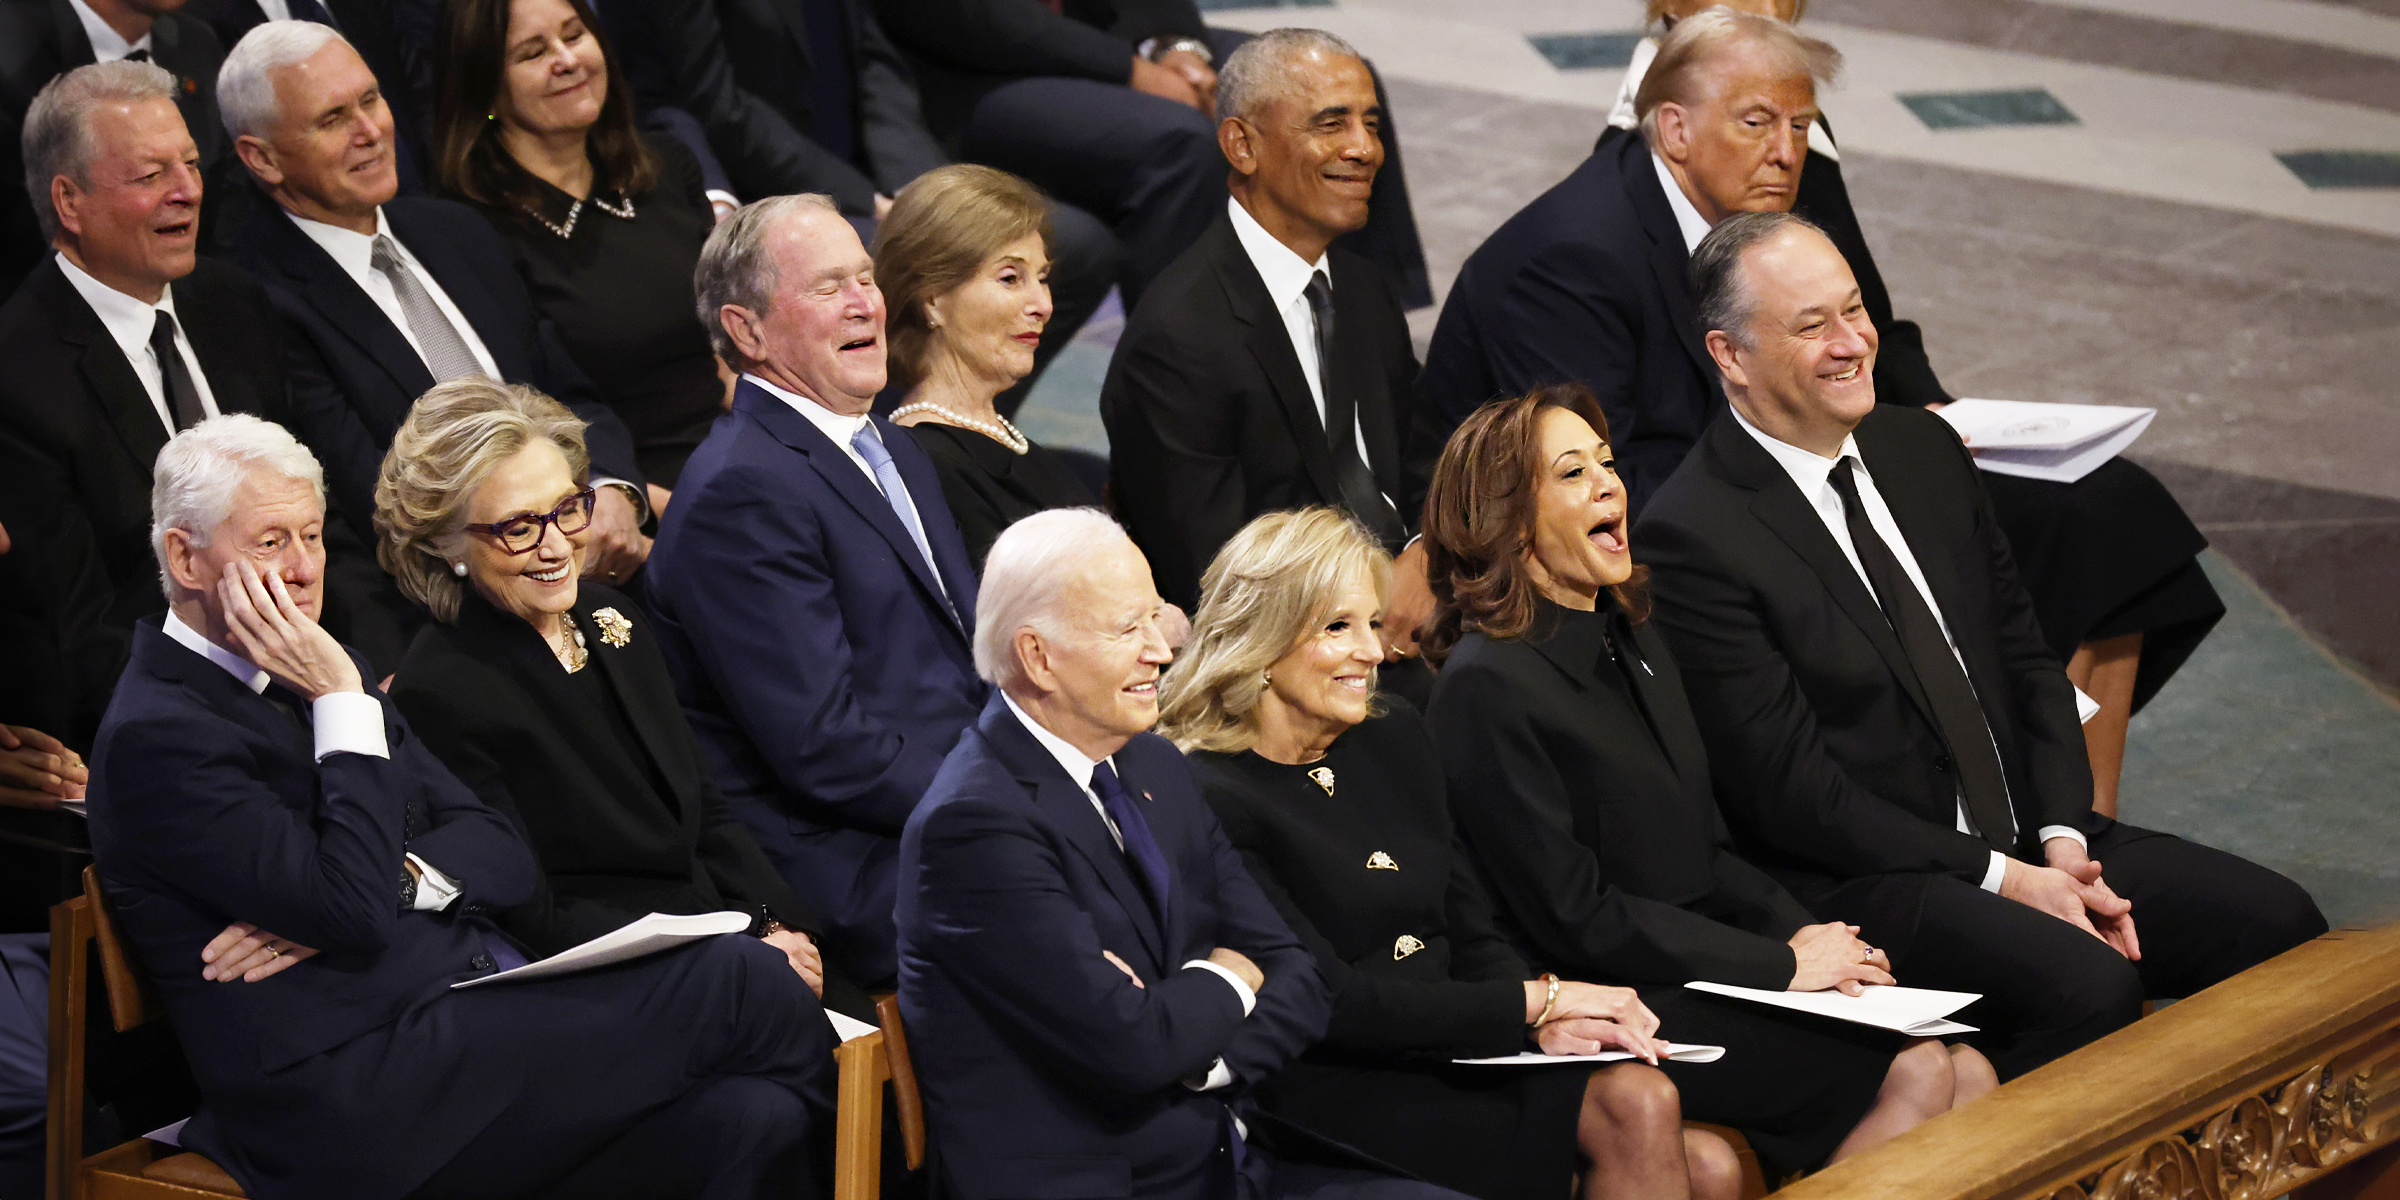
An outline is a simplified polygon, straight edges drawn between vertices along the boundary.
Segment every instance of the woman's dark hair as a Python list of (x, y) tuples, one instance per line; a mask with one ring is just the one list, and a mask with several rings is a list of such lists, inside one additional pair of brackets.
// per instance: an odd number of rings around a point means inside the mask
[[(1438, 666), (1467, 631), (1498, 639), (1520, 638), (1532, 623), (1540, 593), (1525, 561), (1532, 544), (1540, 485), (1546, 474), (1540, 446), (1540, 413), (1547, 409), (1565, 409), (1585, 419), (1605, 443), (1609, 437), (1607, 421), (1594, 395), (1580, 383), (1548, 387), (1523, 396), (1491, 401), (1470, 415), (1451, 436), (1434, 471), (1422, 520), (1429, 586), (1436, 602), (1434, 619), (1420, 640), (1426, 657)], [(1636, 624), (1648, 617), (1647, 567), (1636, 566), (1627, 580), (1609, 590), (1617, 603)]]
[[(437, 58), (435, 129), (437, 188), (480, 205), (509, 209), (524, 221), (522, 210), (543, 208), (535, 178), (503, 149), (496, 114), (506, 69), (507, 33), (513, 0), (443, 0), (444, 53)], [(596, 122), (587, 132), (587, 152), (595, 167), (593, 194), (635, 195), (649, 191), (657, 182), (658, 167), (636, 130), (630, 86), (587, 0), (565, 0), (599, 47), (607, 71), (605, 99)]]

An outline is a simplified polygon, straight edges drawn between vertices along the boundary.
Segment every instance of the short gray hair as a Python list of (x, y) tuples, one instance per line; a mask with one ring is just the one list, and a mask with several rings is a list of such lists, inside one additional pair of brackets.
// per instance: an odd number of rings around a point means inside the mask
[(101, 105), (175, 98), (175, 76), (151, 62), (118, 61), (88, 64), (54, 78), (40, 90), (27, 110), (22, 135), (24, 182), (45, 239), (56, 239), (61, 227), (51, 196), (52, 180), (64, 174), (80, 188), (90, 188), (89, 167), (98, 152), (90, 128), (90, 114)]
[(1696, 247), (1687, 266), (1687, 282), (1694, 300), (1696, 324), (1704, 340), (1710, 331), (1722, 330), (1743, 349), (1754, 348), (1749, 326), (1755, 315), (1752, 291), (1746, 281), (1743, 261), (1751, 249), (1790, 228), (1806, 229), (1824, 236), (1822, 228), (1789, 211), (1740, 212), (1719, 223)]
[(1023, 668), (1015, 649), (1016, 633), (1027, 628), (1048, 633), (1056, 604), (1076, 577), (1075, 564), (1103, 545), (1132, 542), (1122, 527), (1098, 508), (1081, 507), (1045, 510), (1019, 520), (1001, 533), (986, 556), (978, 597), (972, 656), (979, 677), (1002, 688), (1021, 680)]
[(325, 499), (324, 473), (316, 457), (284, 427), (247, 413), (230, 413), (206, 419), (176, 434), (159, 453), (154, 466), (151, 539), (160, 570), (162, 588), (171, 602), (177, 593), (169, 568), (165, 537), (169, 530), (183, 530), (194, 545), (207, 546), (216, 528), (232, 515), (234, 495), (254, 470), (309, 482), (321, 507)]
[(778, 283), (777, 264), (767, 249), (767, 238), (782, 219), (802, 208), (815, 208), (840, 216), (838, 207), (832, 197), (816, 192), (767, 197), (743, 206), (714, 226), (704, 244), (693, 276), (696, 310), (717, 355), (738, 370), (745, 361), (724, 327), (720, 310), (728, 303), (763, 316), (770, 311), (773, 292)]
[(276, 71), (305, 61), (331, 42), (348, 43), (338, 31), (319, 23), (297, 20), (274, 20), (253, 27), (232, 49), (219, 69), (215, 94), (223, 126), (232, 138), (247, 135), (262, 137), (283, 119), (273, 77)]
[(1250, 119), (1258, 107), (1298, 85), (1294, 61), (1312, 50), (1363, 60), (1358, 51), (1338, 36), (1321, 30), (1302, 28), (1278, 28), (1259, 35), (1241, 45), (1228, 57), (1219, 70), (1215, 104), (1217, 121), (1233, 118)]
[(1745, 46), (1760, 48), (1781, 59), (1789, 74), (1808, 76), (1815, 87), (1832, 84), (1843, 63), (1841, 53), (1826, 41), (1801, 34), (1785, 22), (1717, 5), (1679, 21), (1664, 37), (1635, 94), (1635, 109), (1644, 139), (1655, 148), (1657, 140), (1656, 110), (1668, 100), (1687, 106), (1695, 102), (1703, 71), (1729, 49)]

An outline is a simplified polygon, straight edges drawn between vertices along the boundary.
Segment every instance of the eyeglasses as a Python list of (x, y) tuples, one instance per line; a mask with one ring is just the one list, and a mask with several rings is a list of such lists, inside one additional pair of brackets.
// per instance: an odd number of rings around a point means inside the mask
[(595, 488), (587, 488), (570, 496), (547, 514), (522, 513), (490, 524), (465, 524), (465, 531), (491, 536), (508, 554), (519, 555), (529, 553), (538, 547), (546, 533), (546, 527), (553, 526), (564, 536), (582, 533), (590, 524), (595, 503)]

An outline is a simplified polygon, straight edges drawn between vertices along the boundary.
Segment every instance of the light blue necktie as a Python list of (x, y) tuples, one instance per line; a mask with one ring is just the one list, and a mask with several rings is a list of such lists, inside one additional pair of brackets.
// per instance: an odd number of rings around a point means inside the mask
[(914, 542), (947, 605), (948, 597), (911, 496), (891, 454), (870, 423), (863, 424), (850, 443), (866, 461), (885, 498)]

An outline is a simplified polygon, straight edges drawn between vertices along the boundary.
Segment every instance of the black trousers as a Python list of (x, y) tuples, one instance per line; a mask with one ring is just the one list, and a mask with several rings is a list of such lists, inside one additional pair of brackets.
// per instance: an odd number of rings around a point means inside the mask
[(2003, 1079), (2014, 1078), (2138, 1019), (2144, 999), (2188, 996), (2325, 932), (2328, 923), (2304, 889), (2280, 874), (2228, 853), (2177, 837), (2118, 823), (2093, 838), (2088, 848), (2114, 892), (2130, 901), (2142, 958), (2131, 963), (2105, 943), (2062, 920), (1948, 876), (1899, 874), (1852, 879), (1804, 899), (1822, 917), (1860, 925), (1862, 939), (1889, 952), (1897, 980), (1904, 985), (1982, 993), (1983, 997), (1955, 1017), (1984, 1031), (1968, 1039), (1989, 1054)]

